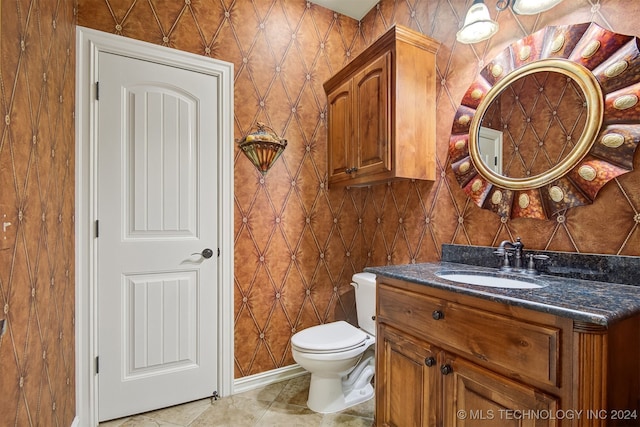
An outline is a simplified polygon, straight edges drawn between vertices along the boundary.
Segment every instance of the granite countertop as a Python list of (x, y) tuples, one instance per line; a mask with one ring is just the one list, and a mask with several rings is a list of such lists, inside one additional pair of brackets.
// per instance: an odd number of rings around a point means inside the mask
[[(555, 276), (545, 274), (533, 276), (532, 280), (546, 286), (534, 289), (517, 289), (497, 288), (463, 284), (441, 278), (435, 273), (446, 270), (454, 270), (466, 273), (479, 273), (486, 272), (499, 273), (499, 269), (449, 262), (367, 267), (365, 271), (381, 276), (408, 281), (435, 288), (556, 315), (579, 321), (606, 326), (640, 313), (640, 287), (626, 284), (619, 284)], [(503, 273), (508, 277), (528, 278), (528, 276), (521, 273)]]

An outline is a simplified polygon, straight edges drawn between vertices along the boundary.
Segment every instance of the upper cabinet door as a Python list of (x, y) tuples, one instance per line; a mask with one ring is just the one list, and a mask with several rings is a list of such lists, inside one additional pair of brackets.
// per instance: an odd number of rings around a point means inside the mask
[(328, 157), (327, 159), (329, 180), (340, 180), (348, 178), (347, 169), (351, 168), (351, 148), (350, 143), (352, 139), (352, 106), (351, 79), (328, 94)]
[(358, 175), (390, 171), (391, 167), (390, 143), (391, 139), (389, 122), (391, 117), (389, 73), (391, 53), (387, 52), (367, 66), (354, 78), (354, 95), (355, 101), (354, 112), (355, 118), (354, 129), (355, 133), (354, 156), (354, 165), (357, 169)]

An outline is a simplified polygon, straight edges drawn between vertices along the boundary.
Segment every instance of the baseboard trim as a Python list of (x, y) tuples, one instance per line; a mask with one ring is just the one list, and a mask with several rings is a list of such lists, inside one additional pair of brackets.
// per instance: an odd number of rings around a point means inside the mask
[(80, 422), (78, 416), (76, 416), (72, 422), (70, 427), (80, 427)]
[(234, 380), (233, 394), (236, 394), (255, 389), (303, 375), (308, 372), (299, 366), (301, 365), (295, 364), (284, 367), (249, 376), (244, 377)]

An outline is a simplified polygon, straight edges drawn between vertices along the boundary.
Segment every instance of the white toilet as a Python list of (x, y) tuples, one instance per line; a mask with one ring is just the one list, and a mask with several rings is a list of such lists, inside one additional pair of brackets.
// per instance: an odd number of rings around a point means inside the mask
[(302, 367), (311, 373), (311, 379), (307, 404), (311, 410), (321, 413), (333, 413), (365, 401), (373, 397), (374, 391), (371, 381), (374, 374), (375, 336), (375, 275), (370, 273), (358, 273), (353, 275), (351, 285), (355, 287), (356, 306), (359, 329), (344, 321), (338, 321), (311, 327), (296, 333), (291, 339), (293, 359)]

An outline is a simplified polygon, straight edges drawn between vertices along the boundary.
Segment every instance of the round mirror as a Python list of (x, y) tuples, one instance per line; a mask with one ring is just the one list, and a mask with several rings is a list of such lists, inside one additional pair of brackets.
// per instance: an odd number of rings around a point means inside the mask
[(602, 123), (603, 102), (602, 91), (593, 74), (581, 65), (562, 59), (544, 59), (525, 65), (511, 73), (491, 88), (477, 110), (471, 123), (469, 138), (469, 150), (471, 158), (479, 173), (490, 181), (507, 189), (518, 190), (538, 188), (558, 179), (575, 166), (589, 151)]
[(608, 31), (593, 22), (573, 25), (548, 27), (510, 45), (482, 70), (465, 94), (455, 116), (449, 144), (449, 157), (454, 175), (466, 194), (476, 205), (493, 211), (504, 218), (529, 218), (546, 219), (562, 213), (569, 208), (592, 203), (600, 189), (615, 177), (633, 170), (633, 157), (640, 140), (640, 56), (637, 38)]
[(524, 178), (542, 174), (557, 165), (566, 158), (583, 134), (588, 111), (586, 97), (574, 80), (557, 71), (533, 73), (515, 80), (491, 101), (480, 121), (476, 136), (480, 159), (486, 167), (503, 176), (511, 178)]

